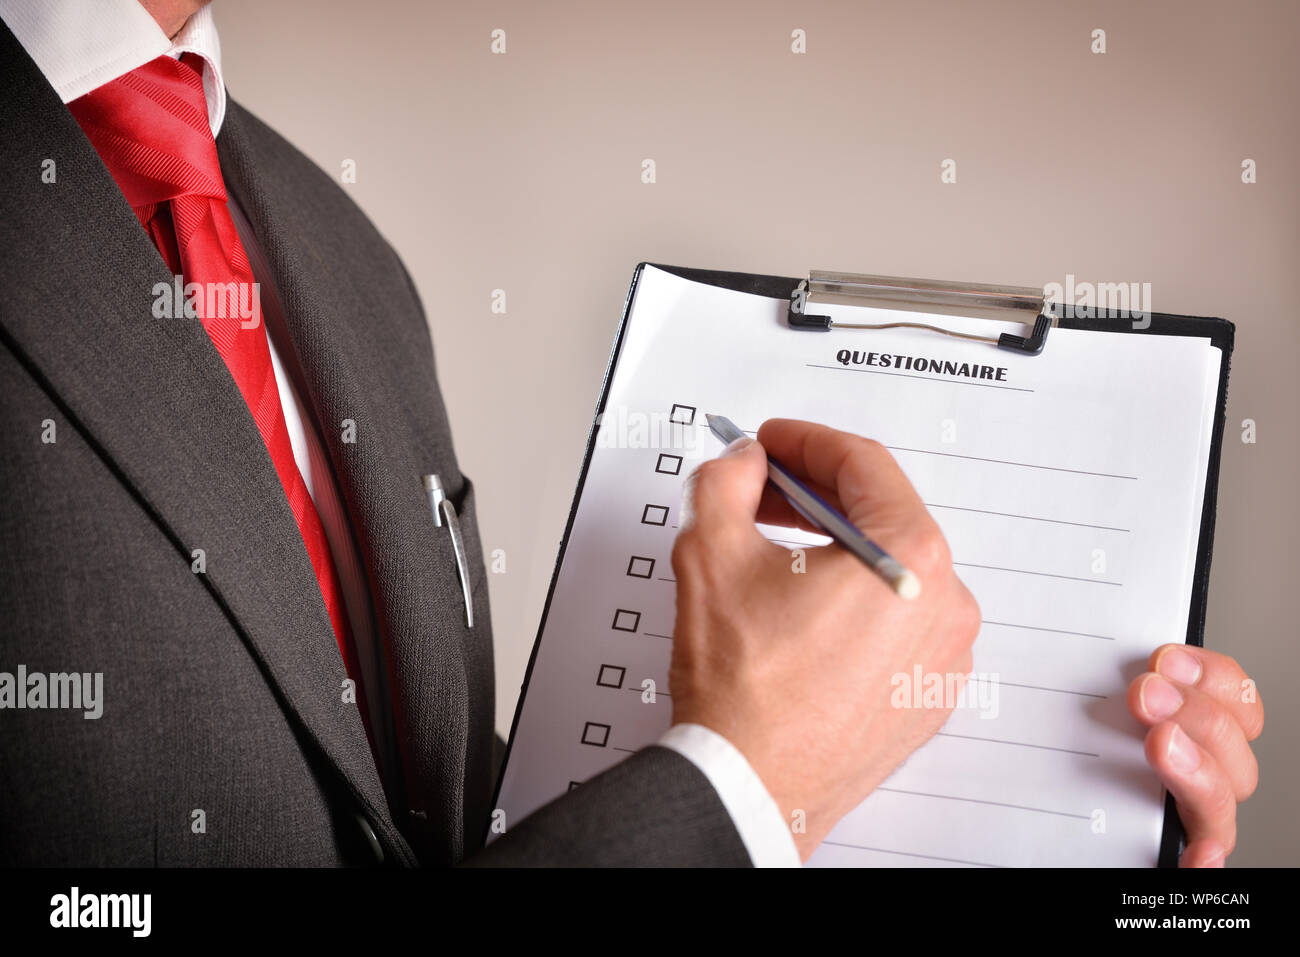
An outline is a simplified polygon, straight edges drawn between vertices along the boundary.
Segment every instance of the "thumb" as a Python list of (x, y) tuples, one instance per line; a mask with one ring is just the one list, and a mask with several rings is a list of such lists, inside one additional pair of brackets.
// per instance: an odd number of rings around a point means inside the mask
[(684, 484), (681, 512), (681, 530), (694, 529), (709, 537), (745, 532), (761, 538), (755, 526), (755, 519), (767, 477), (767, 459), (762, 444), (746, 436), (731, 443), (718, 458), (707, 461), (693, 471)]

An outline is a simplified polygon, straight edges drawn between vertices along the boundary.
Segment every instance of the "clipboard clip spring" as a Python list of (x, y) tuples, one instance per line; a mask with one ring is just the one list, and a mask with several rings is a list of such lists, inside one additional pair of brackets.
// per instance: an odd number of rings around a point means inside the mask
[[(1057, 320), (1043, 294), (1034, 288), (948, 282), (920, 279), (813, 271), (791, 293), (786, 319), (792, 330), (829, 331), (833, 329), (866, 329), (917, 328), (965, 340), (984, 342), (1005, 350), (1035, 356), (1043, 351), (1048, 333)], [(1036, 313), (1027, 336), (1004, 333), (994, 336), (959, 331), (922, 322), (854, 323), (835, 321), (829, 315), (810, 315), (806, 308), (815, 297), (818, 302), (840, 302), (861, 305), (861, 300), (875, 300), (909, 306), (939, 307), (955, 311), (1032, 310)]]

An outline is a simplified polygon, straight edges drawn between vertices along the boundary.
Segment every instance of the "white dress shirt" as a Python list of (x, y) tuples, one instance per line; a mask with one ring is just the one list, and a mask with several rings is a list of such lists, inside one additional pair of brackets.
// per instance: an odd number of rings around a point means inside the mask
[[(190, 17), (175, 37), (169, 38), (138, 0), (0, 0), (0, 15), (65, 104), (162, 55), (196, 54), (204, 60), (203, 83), (212, 134), (218, 135), (226, 110), (226, 93), (222, 76), (218, 35), (208, 5)], [(383, 669), (371, 598), (348, 520), (314, 419), (288, 375), (273, 336), (268, 335), (271, 357), (295, 461), (320, 516), (336, 566), (361, 665), (360, 683), (364, 691), (381, 688)], [(755, 866), (800, 866), (800, 857), (784, 816), (744, 756), (722, 736), (701, 725), (676, 724), (658, 742), (693, 762), (714, 786)], [(253, 235), (240, 234), (265, 297), (275, 291)], [(365, 694), (376, 735), (388, 724), (383, 711), (386, 694)], [(390, 754), (391, 741), (380, 740), (379, 751)], [(385, 760), (377, 755), (376, 762), (383, 774)]]

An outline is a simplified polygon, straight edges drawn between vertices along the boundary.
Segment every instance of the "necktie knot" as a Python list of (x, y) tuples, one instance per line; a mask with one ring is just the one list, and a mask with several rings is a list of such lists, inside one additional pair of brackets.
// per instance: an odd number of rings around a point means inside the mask
[(69, 108), (110, 171), (127, 200), (136, 211), (183, 196), (203, 196), (225, 202), (226, 197), (214, 140), (209, 124), (199, 58), (187, 53), (180, 61), (163, 55), (69, 103)]

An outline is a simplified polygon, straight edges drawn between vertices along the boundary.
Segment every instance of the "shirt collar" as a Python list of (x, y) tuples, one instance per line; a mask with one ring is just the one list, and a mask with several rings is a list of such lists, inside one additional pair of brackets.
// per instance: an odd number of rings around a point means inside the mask
[(216, 137), (226, 112), (226, 91), (222, 80), (219, 39), (208, 4), (190, 17), (174, 39), (168, 38), (138, 0), (0, 0), (0, 15), (65, 104), (163, 55), (197, 54), (204, 60), (203, 83), (212, 134)]

